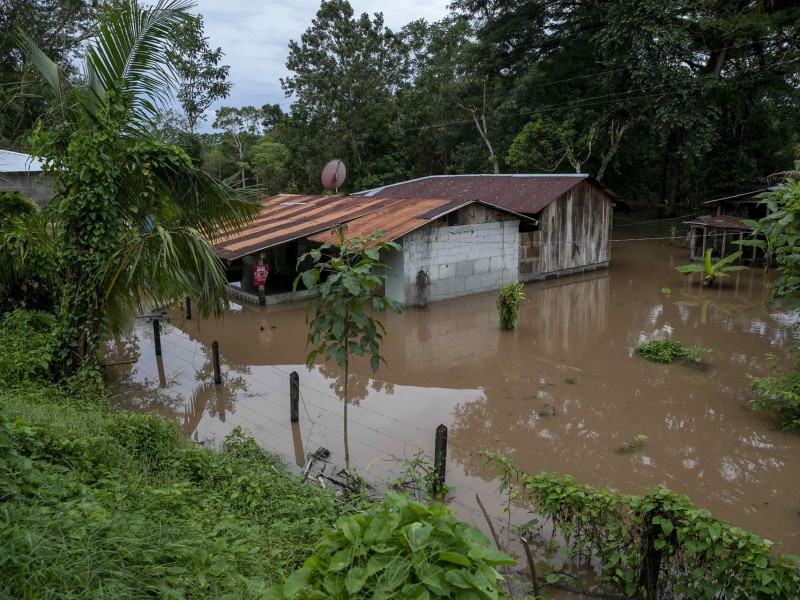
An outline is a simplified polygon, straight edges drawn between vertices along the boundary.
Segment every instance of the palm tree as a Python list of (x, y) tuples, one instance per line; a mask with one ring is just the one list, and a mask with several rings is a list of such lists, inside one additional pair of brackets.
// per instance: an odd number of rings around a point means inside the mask
[(201, 314), (221, 313), (227, 301), (224, 270), (209, 244), (219, 232), (239, 228), (258, 212), (251, 193), (216, 180), (199, 170), (180, 148), (164, 143), (152, 135), (152, 124), (159, 109), (164, 107), (176, 85), (175, 71), (168, 57), (174, 30), (191, 23), (190, 0), (162, 0), (146, 9), (133, 3), (108, 13), (85, 54), (82, 79), (74, 83), (22, 32), (19, 44), (50, 90), (50, 109), (33, 138), (38, 155), (46, 159), (55, 184), (54, 211), (62, 225), (61, 266), (63, 285), (55, 335), (53, 371), (60, 378), (80, 371), (97, 372), (99, 340), (119, 323), (118, 315), (131, 313), (145, 301), (164, 303), (187, 295), (197, 300)]

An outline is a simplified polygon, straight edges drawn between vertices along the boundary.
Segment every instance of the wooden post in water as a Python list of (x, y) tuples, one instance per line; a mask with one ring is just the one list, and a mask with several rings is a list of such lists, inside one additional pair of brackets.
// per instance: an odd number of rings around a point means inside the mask
[(185, 299), (185, 314), (186, 320), (191, 320), (192, 316), (191, 298), (187, 296)]
[(299, 375), (295, 370), (289, 375), (290, 385), (290, 421), (296, 424), (299, 420)]
[(448, 430), (445, 425), (441, 424), (436, 428), (435, 440), (434, 463), (434, 476), (433, 487), (434, 495), (438, 495), (445, 485), (446, 473), (447, 441)]
[(154, 336), (155, 356), (161, 356), (162, 354), (160, 335), (161, 330), (160, 328), (160, 324), (158, 319), (153, 319), (153, 332)]
[(212, 344), (212, 358), (214, 373), (214, 383), (217, 385), (221, 384), (221, 371), (220, 367), (219, 346), (216, 340)]

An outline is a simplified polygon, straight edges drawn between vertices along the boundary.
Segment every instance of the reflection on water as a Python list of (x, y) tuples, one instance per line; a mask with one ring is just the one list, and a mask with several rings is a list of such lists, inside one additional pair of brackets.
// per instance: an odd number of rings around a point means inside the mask
[[(525, 471), (551, 470), (571, 474), (584, 483), (635, 493), (663, 483), (724, 518), (783, 544), (784, 551), (800, 554), (800, 461), (796, 460), (800, 437), (775, 430), (772, 416), (746, 410), (749, 389), (746, 374), (763, 375), (769, 372), (764, 356), (768, 351), (783, 356), (798, 341), (797, 314), (764, 309), (763, 273), (755, 268), (732, 274), (720, 288), (706, 289), (673, 269), (686, 261), (686, 250), (664, 247), (657, 241), (615, 243), (612, 267), (607, 271), (561, 280), (527, 285), (517, 331), (499, 333), (494, 293), (448, 301), (386, 317), (387, 335), (383, 351), (388, 363), (375, 376), (358, 360), (351, 376), (348, 427), (352, 465), (372, 478), (389, 477), (398, 470), (395, 459), (421, 451), (432, 455), (436, 425), (449, 426), (448, 481), (454, 492), (452, 503), (466, 521), (483, 523), (473, 497), (477, 490), (495, 516), (502, 504), (479, 451), (505, 452)], [(236, 426), (249, 430), (261, 444), (300, 466), (306, 453), (325, 446), (337, 464), (343, 464), (342, 373), (333, 363), (305, 369), (305, 312), (302, 306), (242, 309), (218, 321), (183, 321), (178, 313), (162, 335), (163, 365), (153, 357), (151, 328), (140, 320), (129, 335), (108, 345), (109, 361), (140, 360), (108, 369), (119, 404), (178, 418), (185, 437), (220, 439)], [(712, 349), (708, 368), (647, 363), (634, 354), (636, 345), (657, 335)], [(289, 372), (300, 372), (301, 404), (299, 425), (289, 426)], [(223, 363), (223, 385), (212, 385), (211, 341), (218, 340)], [(640, 434), (649, 436), (643, 448), (622, 454), (614, 451)]]

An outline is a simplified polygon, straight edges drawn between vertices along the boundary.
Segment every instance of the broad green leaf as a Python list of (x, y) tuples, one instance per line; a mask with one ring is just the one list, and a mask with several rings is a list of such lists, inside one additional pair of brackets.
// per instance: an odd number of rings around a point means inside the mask
[(348, 547), (334, 554), (328, 567), (330, 571), (339, 571), (349, 566), (352, 560), (353, 550)]
[(468, 568), (472, 568), (472, 564), (467, 557), (461, 554), (456, 553), (452, 552), (443, 551), (438, 553), (438, 560), (447, 562)]

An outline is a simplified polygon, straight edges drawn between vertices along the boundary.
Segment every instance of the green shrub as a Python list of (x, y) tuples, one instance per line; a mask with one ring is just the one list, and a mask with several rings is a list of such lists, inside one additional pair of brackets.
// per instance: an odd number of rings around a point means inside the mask
[(671, 363), (683, 359), (687, 359), (695, 363), (701, 363), (703, 359), (711, 350), (697, 346), (691, 346), (687, 347), (679, 342), (667, 339), (668, 340), (651, 340), (644, 343), (636, 348), (636, 353), (644, 358), (653, 362), (664, 363)]
[(518, 318), (519, 302), (525, 298), (523, 291), (524, 283), (519, 282), (506, 284), (502, 287), (496, 304), (499, 314), (501, 331), (509, 331), (514, 329)]
[(776, 374), (771, 377), (755, 377), (749, 376), (753, 390), (757, 393), (757, 397), (751, 400), (750, 405), (756, 408), (777, 412), (783, 417), (779, 427), (785, 430), (800, 429), (800, 362), (795, 362), (793, 370), (787, 370), (781, 366), (778, 356), (768, 354), (768, 358)]
[(0, 316), (0, 346), (3, 350), (0, 354), (0, 385), (9, 386), (22, 382), (43, 380), (49, 375), (49, 363), (48, 344), (53, 318), (47, 313), (19, 309)]
[(100, 400), (92, 403), (71, 399), (63, 388), (39, 383), (26, 388), (0, 390), (0, 598), (30, 599), (53, 598), (256, 598), (303, 563), (321, 534), (346, 507), (335, 505), (331, 493), (302, 485), (276, 459), (259, 448), (252, 439), (235, 430), (218, 453), (179, 439), (174, 425), (151, 416), (109, 411)]
[[(518, 470), (506, 456), (482, 452), (493, 464), (501, 469), (501, 489), (510, 491), (516, 500), (529, 503), (539, 516), (527, 525), (526, 536), (559, 557), (559, 565), (545, 577), (549, 583), (573, 577), (570, 566), (578, 570), (587, 563), (599, 566), (599, 581), (627, 597), (666, 598), (754, 598), (796, 600), (800, 591), (800, 558), (773, 552), (771, 542), (716, 518), (708, 511), (692, 504), (688, 498), (664, 488), (658, 488), (643, 495), (626, 495), (577, 483), (571, 477), (543, 472), (533, 476)], [(562, 548), (553, 540), (561, 540)]]
[(401, 495), (387, 494), (386, 498), (363, 514), (339, 518), (332, 530), (325, 532), (313, 555), (306, 560), (303, 567), (292, 574), (283, 585), (274, 587), (266, 597), (275, 599), (292, 598), (505, 598), (498, 584), (503, 579), (495, 567), (499, 565), (514, 564), (514, 560), (504, 553), (486, 548), (489, 540), (476, 528), (457, 520), (451, 510), (440, 504), (424, 505)]

